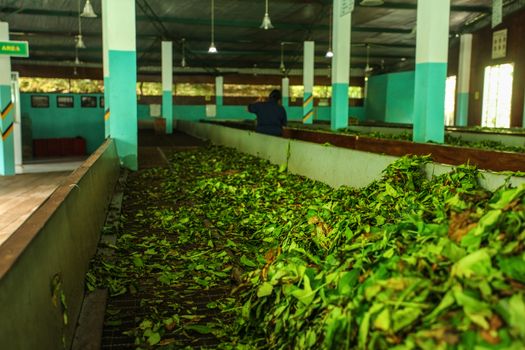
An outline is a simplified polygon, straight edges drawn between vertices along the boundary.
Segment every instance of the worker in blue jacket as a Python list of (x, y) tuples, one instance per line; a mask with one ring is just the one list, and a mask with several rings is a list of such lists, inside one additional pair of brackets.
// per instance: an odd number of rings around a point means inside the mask
[(248, 111), (252, 113), (256, 114), (256, 132), (276, 136), (282, 136), (283, 127), (287, 125), (287, 116), (286, 111), (281, 104), (281, 92), (278, 90), (273, 90), (270, 94), (268, 100), (265, 102), (258, 102), (248, 105)]

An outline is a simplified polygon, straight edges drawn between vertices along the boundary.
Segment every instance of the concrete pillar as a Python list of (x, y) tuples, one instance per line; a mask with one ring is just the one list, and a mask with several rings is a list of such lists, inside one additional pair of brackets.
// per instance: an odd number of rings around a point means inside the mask
[(166, 119), (166, 134), (173, 134), (173, 45), (171, 41), (162, 41), (162, 87), (163, 91), (162, 104), (162, 114), (164, 119)]
[(223, 106), (224, 85), (224, 80), (223, 76), (217, 76), (215, 80), (216, 104), (216, 117), (220, 116), (221, 107)]
[(133, 170), (138, 170), (138, 150), (137, 141), (138, 137), (137, 100), (136, 86), (137, 78), (136, 43), (135, 0), (103, 0), (103, 21), (107, 23), (103, 27), (107, 33), (109, 73), (109, 104), (111, 111), (109, 120), (110, 124), (111, 137), (116, 141), (117, 151), (123, 166)]
[(304, 44), (303, 76), (304, 93), (303, 102), (303, 124), (313, 124), (314, 114), (314, 99), (313, 95), (315, 62), (315, 43), (312, 41), (305, 41)]
[(289, 103), (289, 79), (288, 77), (284, 77), (283, 79), (282, 77), (282, 86), (281, 88), (282, 92), (282, 105), (288, 113)]
[[(6, 176), (15, 175), (15, 162), (14, 139), (13, 131), (14, 129), (14, 104), (12, 100), (11, 85), (11, 64), (9, 56), (0, 56), (0, 176)], [(0, 40), (5, 41), (9, 41), (9, 28), (8, 24), (4, 22), (0, 22)]]
[(433, 141), (439, 143), (444, 143), (444, 118), (448, 49), (450, 6), (450, 0), (418, 0), (417, 17), (417, 38), (415, 84), (414, 109), (414, 142), (421, 142)]
[(104, 7), (102, 14), (102, 19), (103, 30), (102, 34), (103, 42), (103, 68), (104, 90), (104, 116), (105, 134), (105, 138), (111, 138), (110, 125), (110, 86), (109, 57), (108, 39), (109, 35), (107, 25), (107, 15)]
[(348, 127), (349, 101), (350, 56), (351, 46), (351, 11), (342, 12), (342, 7), (344, 0), (333, 0), (333, 51), (334, 55), (332, 59), (332, 89), (331, 112), (331, 129), (335, 130)]
[(23, 156), (22, 133), (22, 129), (21, 106), (20, 97), (19, 76), (18, 72), (12, 72), (11, 77), (11, 84), (12, 94), (14, 106), (13, 105), (14, 111), (13, 110), (14, 128), (13, 132), (14, 140), (14, 146), (15, 168), (15, 173), (19, 173), (23, 172)]
[(469, 97), (471, 67), (472, 45), (472, 34), (463, 34), (460, 38), (459, 68), (458, 73), (456, 113), (456, 126), (468, 126)]

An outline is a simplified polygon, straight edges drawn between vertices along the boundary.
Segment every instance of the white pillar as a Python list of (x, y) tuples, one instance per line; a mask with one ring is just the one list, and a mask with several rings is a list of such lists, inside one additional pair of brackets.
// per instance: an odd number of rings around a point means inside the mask
[(215, 80), (216, 104), (216, 117), (220, 116), (221, 107), (223, 106), (224, 83), (224, 79), (223, 76), (217, 76)]
[(347, 9), (343, 12), (343, 4), (347, 1), (341, 0), (333, 0), (333, 41), (334, 45), (333, 50), (334, 55), (332, 59), (332, 88), (331, 111), (331, 129), (335, 130), (348, 127), (349, 103), (350, 60), (351, 46), (351, 21), (353, 8)]
[(284, 77), (283, 79), (282, 77), (282, 88), (281, 86), (282, 94), (282, 104), (286, 111), (288, 112), (289, 104), (289, 79), (288, 77)]
[[(9, 56), (0, 56), (0, 176), (7, 176), (15, 174), (14, 134), (13, 136), (15, 109), (11, 94), (11, 62)], [(9, 41), (9, 28), (8, 23), (0, 22), (0, 40), (5, 41)]]
[(137, 77), (135, 4), (135, 0), (103, 0), (103, 19), (106, 23), (103, 27), (107, 34), (108, 59), (109, 73), (109, 105), (111, 109), (109, 117), (111, 137), (115, 140), (118, 154), (123, 165), (132, 170), (138, 170), (138, 143), (137, 97), (136, 90)]
[(449, 32), (450, 0), (418, 0), (417, 7), (417, 38), (415, 84), (414, 109), (414, 142), (426, 142), (431, 141), (439, 143), (444, 143), (444, 135), (445, 97), (448, 54)]
[(15, 172), (19, 173), (23, 172), (23, 155), (22, 132), (22, 127), (21, 110), (20, 97), (19, 76), (18, 72), (12, 72), (11, 79), (11, 85), (14, 107), (14, 145), (15, 167)]
[(313, 124), (314, 114), (314, 99), (313, 95), (315, 63), (315, 43), (312, 41), (305, 41), (304, 44), (303, 76), (304, 93), (303, 102), (303, 124)]
[(173, 134), (173, 45), (171, 41), (162, 41), (162, 86), (163, 90), (162, 103), (162, 114), (164, 119), (166, 119), (166, 134)]
[(472, 44), (473, 34), (463, 34), (460, 38), (460, 45), (459, 62), (457, 92), (456, 115), (456, 125), (461, 126), (468, 126), (469, 97), (471, 68)]

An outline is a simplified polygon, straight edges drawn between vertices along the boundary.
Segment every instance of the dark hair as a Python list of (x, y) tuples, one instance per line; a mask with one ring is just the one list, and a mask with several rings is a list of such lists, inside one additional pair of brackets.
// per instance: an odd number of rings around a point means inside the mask
[(270, 93), (269, 98), (274, 100), (277, 101), (281, 100), (282, 96), (280, 91), (276, 89)]

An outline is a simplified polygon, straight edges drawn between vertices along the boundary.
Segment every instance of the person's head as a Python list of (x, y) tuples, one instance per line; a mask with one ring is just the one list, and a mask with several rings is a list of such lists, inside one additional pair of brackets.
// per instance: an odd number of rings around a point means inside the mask
[(279, 90), (275, 89), (269, 95), (269, 99), (277, 102), (281, 100), (282, 96), (281, 97), (281, 92)]

